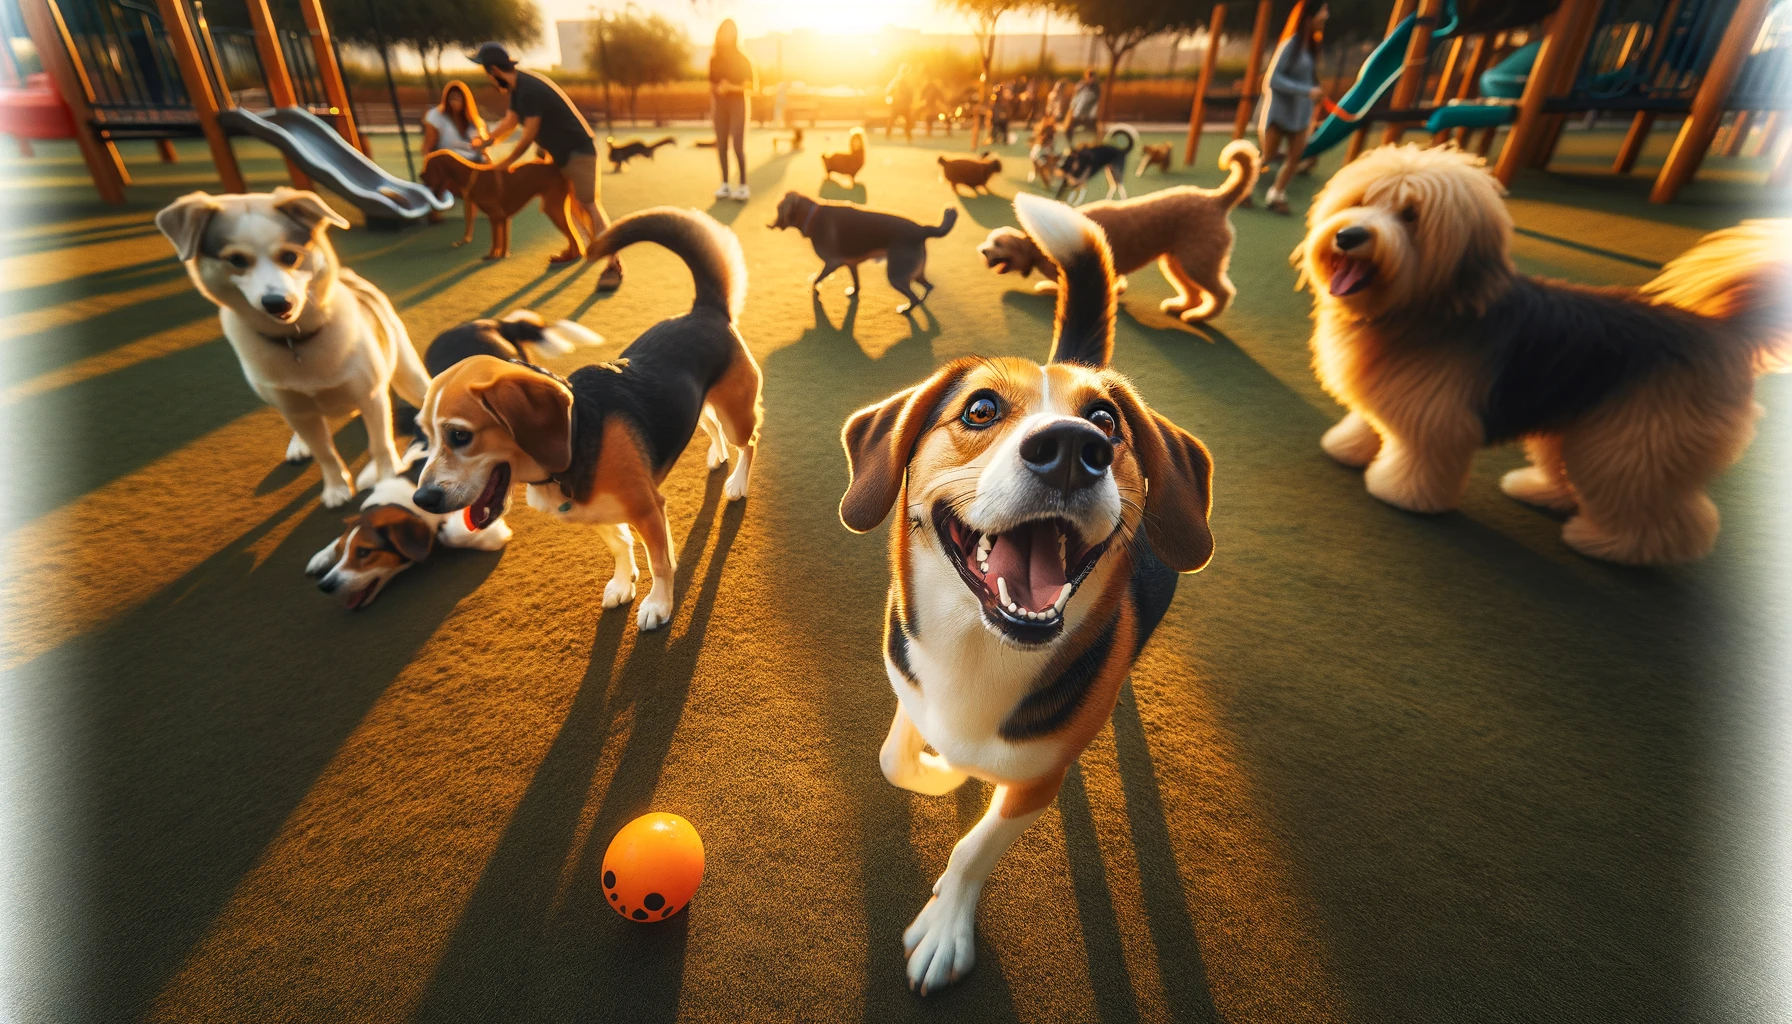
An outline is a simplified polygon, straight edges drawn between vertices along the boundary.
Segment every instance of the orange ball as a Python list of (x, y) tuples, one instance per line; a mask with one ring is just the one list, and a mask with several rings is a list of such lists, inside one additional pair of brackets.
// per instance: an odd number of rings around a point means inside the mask
[(676, 814), (657, 812), (640, 816), (623, 827), (611, 841), (602, 864), (602, 883), (609, 905), (626, 918), (639, 922), (661, 920), (684, 909), (701, 883), (704, 867), (704, 852), (700, 837), (688, 820)]

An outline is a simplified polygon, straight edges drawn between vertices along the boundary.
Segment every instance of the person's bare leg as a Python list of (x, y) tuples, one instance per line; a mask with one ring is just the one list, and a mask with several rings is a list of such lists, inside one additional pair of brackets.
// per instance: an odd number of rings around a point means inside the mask
[(1292, 213), (1286, 202), (1286, 190), (1297, 170), (1301, 155), (1309, 133), (1305, 130), (1287, 134), (1287, 154), (1270, 189), (1265, 197), (1268, 208), (1274, 212), (1285, 214)]

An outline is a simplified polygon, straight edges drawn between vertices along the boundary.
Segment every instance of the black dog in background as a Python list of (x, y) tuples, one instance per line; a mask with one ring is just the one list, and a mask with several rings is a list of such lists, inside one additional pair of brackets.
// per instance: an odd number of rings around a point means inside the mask
[(628, 161), (644, 156), (652, 160), (657, 149), (664, 146), (676, 146), (676, 139), (671, 136), (665, 136), (651, 143), (638, 139), (632, 139), (619, 144), (607, 136), (608, 158), (613, 166), (613, 173), (619, 172)]
[[(824, 260), (823, 268), (812, 280), (813, 290), (842, 265), (848, 268), (853, 282), (846, 295), (857, 295), (860, 287), (858, 264), (870, 259), (885, 258), (889, 284), (909, 300), (896, 308), (900, 314), (924, 303), (934, 286), (925, 278), (926, 240), (947, 235), (957, 220), (956, 208), (946, 207), (941, 224), (930, 228), (894, 214), (871, 210), (848, 203), (814, 200), (791, 190), (779, 202), (776, 221), (767, 226), (774, 229), (795, 228), (811, 242), (816, 254)], [(918, 297), (911, 287), (917, 282), (927, 290)]]
[[(1129, 125), (1117, 125), (1108, 133), (1107, 140), (1099, 144), (1090, 143), (1077, 146), (1064, 156), (1058, 169), (1062, 177), (1055, 198), (1062, 200), (1067, 190), (1074, 190), (1068, 203), (1076, 207), (1086, 196), (1089, 182), (1099, 173), (1106, 172), (1109, 188), (1105, 198), (1109, 200), (1125, 199), (1127, 195), (1124, 183), (1125, 164), (1128, 157), (1139, 145), (1139, 134)], [(1116, 136), (1126, 141), (1125, 148), (1112, 144)]]

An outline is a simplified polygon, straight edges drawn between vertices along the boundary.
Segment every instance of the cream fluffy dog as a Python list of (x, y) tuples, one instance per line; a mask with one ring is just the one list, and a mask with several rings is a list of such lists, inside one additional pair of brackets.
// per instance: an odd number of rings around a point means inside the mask
[(1780, 364), (1792, 332), (1792, 221), (1752, 221), (1709, 235), (1639, 290), (1583, 287), (1520, 276), (1508, 254), (1512, 223), (1498, 184), (1476, 157), (1451, 149), (1382, 148), (1341, 169), (1312, 203), (1307, 237), (1293, 257), (1315, 298), (1312, 348), (1317, 378), (1350, 412), (1323, 436), (1322, 447), (1342, 464), (1364, 468), (1368, 492), (1396, 507), (1429, 514), (1455, 509), (1463, 495), (1477, 448), (1521, 439), (1532, 465), (1506, 474), (1501, 488), (1515, 499), (1572, 515), (1563, 528), (1564, 542), (1584, 555), (1626, 564), (1665, 564), (1697, 559), (1711, 550), (1720, 519), (1704, 488), (1748, 446), (1759, 409), (1752, 397), (1755, 376)]
[(349, 224), (312, 192), (281, 187), (268, 194), (229, 195), (187, 194), (157, 214), (156, 225), (170, 239), (197, 289), (218, 307), (221, 325), (253, 391), (280, 413), (294, 433), (284, 458), (293, 463), (315, 455), (322, 477), (322, 504), (333, 509), (347, 501), (356, 490), (333, 443), (328, 417), (360, 413), (369, 438), (370, 461), (356, 483), (363, 488), (400, 472), (400, 461), (391, 430), (391, 388), (412, 405), (421, 405), (430, 380), (387, 296), (340, 264), (326, 234), (328, 227), (348, 228)]

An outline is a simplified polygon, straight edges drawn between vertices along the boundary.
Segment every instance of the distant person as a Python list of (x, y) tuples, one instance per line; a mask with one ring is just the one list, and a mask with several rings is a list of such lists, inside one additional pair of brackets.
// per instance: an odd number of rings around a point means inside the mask
[(928, 79), (919, 94), (918, 108), (925, 124), (927, 135), (931, 138), (936, 121), (944, 121), (946, 133), (950, 137), (952, 130), (952, 125), (946, 92), (937, 79)]
[(886, 140), (891, 137), (896, 122), (899, 118), (904, 122), (906, 140), (912, 143), (914, 93), (909, 66), (902, 63), (886, 89), (885, 99), (889, 107), (889, 120), (886, 127)]
[(1264, 84), (1259, 132), (1266, 160), (1271, 158), (1286, 144), (1287, 154), (1275, 179), (1266, 193), (1266, 203), (1269, 210), (1286, 215), (1292, 213), (1286, 198), (1286, 188), (1297, 171), (1312, 123), (1314, 104), (1324, 95), (1317, 78), (1317, 60), (1329, 11), (1323, 0), (1310, 9), (1307, 0), (1300, 0), (1291, 13)]
[(1059, 125), (1066, 125), (1068, 121), (1072, 92), (1068, 79), (1060, 79), (1053, 83), (1046, 100), (1045, 114)]
[[(744, 139), (749, 109), (749, 95), (757, 89), (756, 73), (751, 61), (738, 46), (738, 27), (732, 19), (724, 19), (718, 27), (709, 68), (714, 125), (722, 182), (714, 194), (717, 199), (748, 200), (751, 190), (747, 184)], [(729, 147), (734, 151), (738, 185), (729, 186)]]
[(998, 85), (990, 100), (990, 139), (994, 145), (1004, 145), (1008, 143), (1009, 127), (1013, 104), (1012, 93), (1008, 85)]
[(488, 143), (487, 128), (481, 117), (469, 87), (461, 80), (450, 80), (444, 87), (439, 104), (428, 109), (422, 119), (425, 154), (442, 149), (456, 153), (474, 162), (489, 162), (490, 157), (482, 148), (475, 148), (475, 142)]
[[(485, 141), (473, 140), (473, 148), (482, 151), (505, 138), (521, 124), (522, 136), (511, 152), (493, 165), (494, 171), (503, 172), (525, 155), (531, 145), (539, 144), (563, 175), (583, 217), (571, 217), (577, 233), (591, 233), (582, 243), (589, 251), (589, 241), (608, 227), (609, 221), (599, 201), (597, 147), (589, 125), (563, 91), (542, 75), (519, 69), (502, 43), (486, 42), (469, 59), (483, 67), (495, 86), (509, 94), (509, 110)], [(622, 260), (613, 256), (600, 274), (595, 290), (602, 292), (616, 291), (623, 279)]]
[(1093, 69), (1087, 69), (1072, 95), (1066, 129), (1066, 145), (1073, 145), (1076, 131), (1079, 126), (1086, 126), (1092, 134), (1098, 131), (1097, 121), (1100, 109), (1100, 84)]

